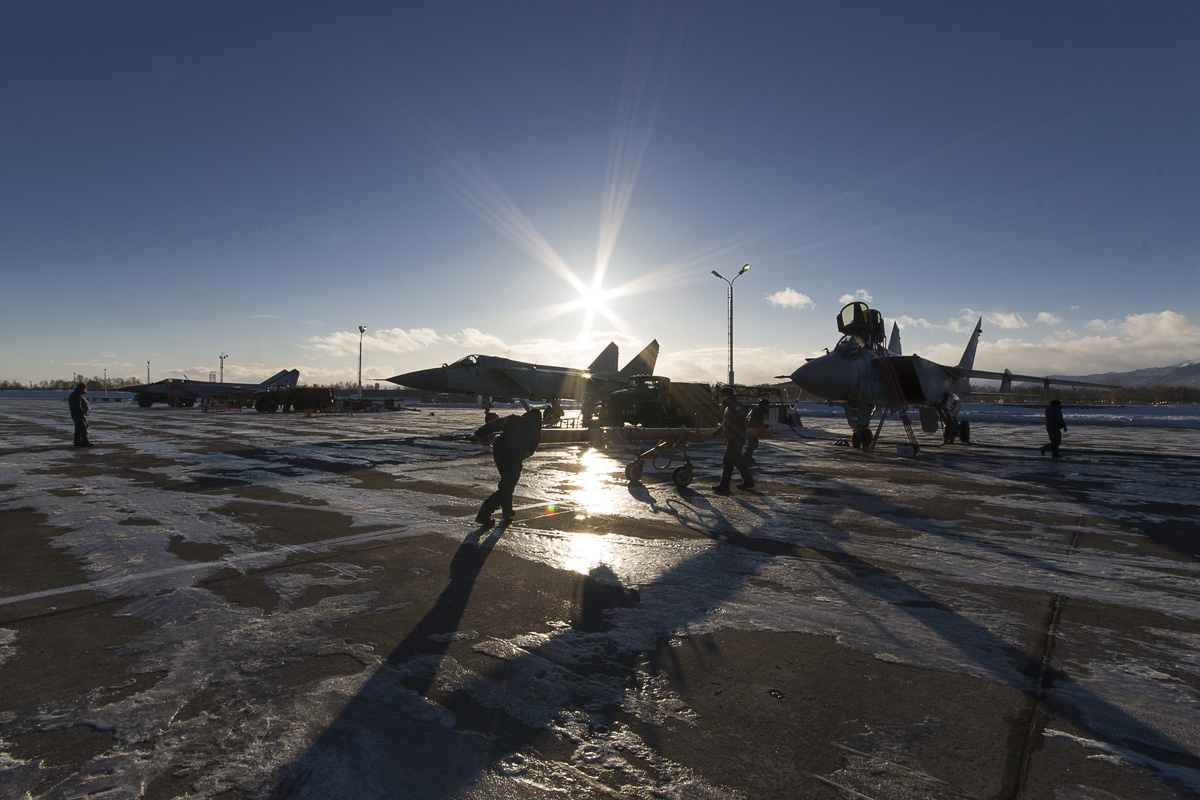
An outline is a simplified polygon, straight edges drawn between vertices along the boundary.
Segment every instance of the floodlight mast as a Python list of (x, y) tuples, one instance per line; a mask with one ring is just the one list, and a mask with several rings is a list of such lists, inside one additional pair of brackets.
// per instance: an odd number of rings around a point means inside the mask
[(360, 334), (359, 350), (358, 369), (358, 390), (359, 398), (361, 399), (363, 393), (362, 378), (361, 374), (362, 370), (362, 347), (363, 335), (368, 327), (360, 325), (358, 327)]
[(714, 269), (711, 274), (726, 282), (728, 286), (728, 385), (732, 386), (734, 382), (733, 347), (733, 282), (752, 267), (745, 263), (732, 279), (727, 279)]

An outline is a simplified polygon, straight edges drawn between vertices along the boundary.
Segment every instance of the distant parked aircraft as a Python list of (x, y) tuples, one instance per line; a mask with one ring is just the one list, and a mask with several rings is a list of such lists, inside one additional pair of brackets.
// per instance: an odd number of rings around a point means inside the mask
[(259, 384), (214, 382), (186, 379), (166, 379), (148, 384), (124, 387), (123, 391), (134, 392), (138, 406), (149, 407), (156, 402), (165, 402), (172, 406), (191, 407), (199, 399), (248, 401), (257, 394), (272, 389), (290, 389), (296, 386), (299, 376), (299, 370), (282, 370)]
[(973, 363), (982, 329), (980, 317), (957, 366), (942, 365), (919, 357), (902, 355), (898, 328), (894, 323), (888, 347), (883, 348), (884, 328), (882, 314), (860, 302), (845, 305), (837, 317), (838, 330), (844, 335), (832, 352), (807, 361), (788, 377), (804, 390), (823, 399), (842, 404), (853, 433), (852, 444), (869, 451), (874, 441), (870, 426), (876, 410), (884, 409), (879, 425), (888, 413), (898, 413), (909, 407), (918, 407), (923, 431), (933, 434), (943, 424), (943, 442), (969, 441), (969, 423), (958, 418), (962, 396), (971, 394), (970, 378), (1000, 380), (1002, 393), (1008, 391), (1013, 380), (1040, 383), (1047, 388), (1053, 384), (1105, 388), (1116, 388), (1112, 385), (1073, 380), (974, 370)]
[(655, 339), (622, 369), (618, 370), (619, 347), (612, 341), (586, 369), (542, 365), (487, 355), (469, 355), (448, 365), (401, 374), (387, 379), (390, 382), (428, 392), (444, 392), (500, 398), (547, 400), (557, 409), (560, 400), (567, 399), (595, 402), (608, 393), (623, 386), (630, 375), (653, 373), (660, 345)]

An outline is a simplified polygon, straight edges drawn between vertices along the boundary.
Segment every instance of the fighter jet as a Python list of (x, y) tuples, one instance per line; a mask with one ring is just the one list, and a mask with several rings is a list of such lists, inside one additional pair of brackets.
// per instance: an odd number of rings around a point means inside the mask
[(274, 389), (292, 389), (298, 382), (299, 370), (282, 370), (259, 384), (218, 382), (184, 379), (165, 379), (150, 384), (127, 386), (123, 390), (136, 394), (136, 401), (141, 408), (149, 407), (156, 402), (165, 402), (173, 407), (178, 406), (189, 407), (194, 405), (198, 399), (248, 401), (261, 392)]
[(838, 329), (844, 335), (831, 353), (807, 361), (787, 377), (806, 391), (823, 399), (842, 404), (853, 432), (852, 445), (870, 451), (874, 441), (870, 426), (876, 410), (884, 409), (879, 426), (889, 413), (900, 413), (907, 427), (906, 408), (918, 407), (922, 429), (927, 433), (935, 433), (941, 423), (944, 443), (969, 442), (969, 423), (958, 418), (962, 396), (972, 394), (970, 378), (1002, 381), (1001, 391), (1007, 392), (1013, 380), (1041, 383), (1046, 388), (1053, 384), (1114, 389), (1112, 385), (1071, 380), (974, 370), (973, 365), (982, 328), (980, 317), (957, 366), (949, 366), (902, 354), (898, 327), (894, 323), (888, 346), (883, 347), (884, 325), (881, 313), (858, 301), (843, 307), (837, 318)]
[(387, 378), (389, 382), (428, 392), (467, 394), (498, 398), (548, 400), (555, 408), (561, 399), (570, 399), (594, 402), (609, 392), (624, 385), (628, 376), (653, 373), (660, 346), (655, 339), (623, 368), (618, 370), (618, 346), (612, 341), (586, 369), (549, 366), (517, 361), (496, 356), (472, 354), (442, 367), (419, 370)]

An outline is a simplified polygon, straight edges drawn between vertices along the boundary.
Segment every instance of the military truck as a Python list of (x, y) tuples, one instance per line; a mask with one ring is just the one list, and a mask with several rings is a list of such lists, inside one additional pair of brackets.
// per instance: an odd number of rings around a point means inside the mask
[(621, 427), (627, 424), (649, 428), (674, 427), (714, 427), (721, 421), (721, 408), (709, 383), (673, 382), (664, 376), (640, 375), (629, 378), (625, 388), (613, 391), (600, 404), (598, 419), (600, 425), (608, 427)]

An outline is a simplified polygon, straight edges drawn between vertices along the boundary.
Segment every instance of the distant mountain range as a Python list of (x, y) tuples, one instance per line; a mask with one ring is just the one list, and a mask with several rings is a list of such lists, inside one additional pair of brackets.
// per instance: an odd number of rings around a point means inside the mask
[(1142, 369), (1128, 372), (1116, 372), (1095, 374), (1075, 377), (1080, 380), (1102, 383), (1109, 383), (1124, 387), (1178, 386), (1200, 388), (1200, 361), (1191, 361), (1172, 366)]

